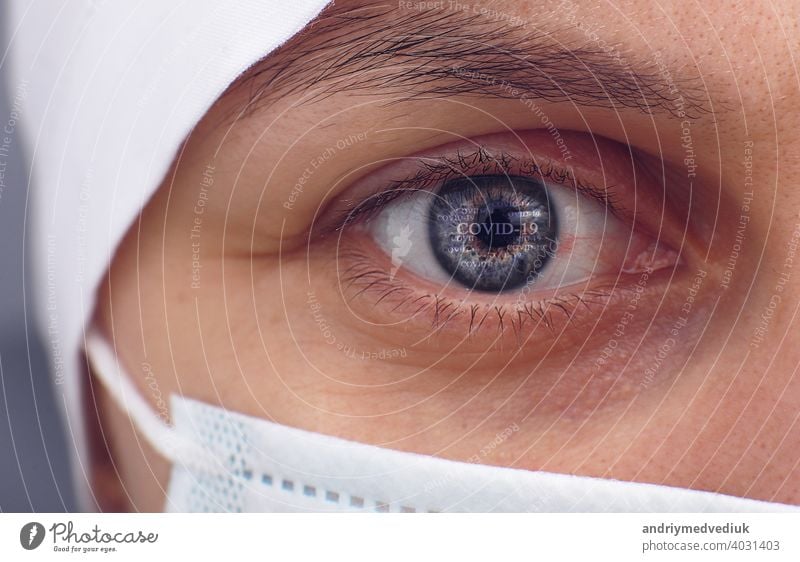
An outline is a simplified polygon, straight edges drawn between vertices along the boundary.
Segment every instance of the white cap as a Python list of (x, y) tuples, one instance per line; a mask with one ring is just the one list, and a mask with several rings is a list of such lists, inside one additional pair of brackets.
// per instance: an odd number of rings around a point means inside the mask
[(30, 258), (33, 267), (38, 319), (50, 357), (56, 397), (66, 416), (80, 509), (94, 509), (88, 486), (87, 446), (84, 422), (82, 349), (88, 320), (94, 309), (97, 288), (120, 241), (164, 177), (184, 138), (235, 78), (308, 24), (329, 1), (325, 0), (227, 0), (141, 1), (126, 3), (93, 0), (62, 3), (13, 0), (5, 16), (10, 47), (8, 83), (20, 127), (0, 137), (19, 134), (32, 166), (32, 196)]

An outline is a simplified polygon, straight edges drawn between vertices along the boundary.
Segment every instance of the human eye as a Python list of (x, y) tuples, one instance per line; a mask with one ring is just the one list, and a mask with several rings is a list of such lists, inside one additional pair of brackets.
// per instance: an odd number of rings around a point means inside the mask
[(572, 144), (577, 147), (595, 147), (586, 162), (573, 164), (542, 148), (540, 131), (513, 135), (497, 134), (455, 142), (409, 157), (392, 159), (343, 197), (334, 213), (338, 281), (341, 293), (353, 301), (365, 301), (381, 318), (372, 320), (410, 328), (423, 324), (433, 325), (437, 331), (459, 331), (470, 336), (480, 329), (497, 330), (548, 327), (575, 319), (578, 312), (603, 311), (616, 296), (635, 289), (638, 280), (676, 269), (680, 262), (679, 252), (670, 244), (664, 206), (642, 179), (637, 186), (637, 169), (624, 147), (601, 138), (588, 141), (577, 133)]

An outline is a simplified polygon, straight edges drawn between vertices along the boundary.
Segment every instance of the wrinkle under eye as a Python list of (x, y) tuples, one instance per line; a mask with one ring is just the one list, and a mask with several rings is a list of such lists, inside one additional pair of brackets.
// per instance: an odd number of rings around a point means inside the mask
[(492, 175), (454, 179), (444, 184), (432, 199), (430, 208), (428, 233), (433, 252), (440, 265), (455, 281), (475, 290), (495, 293), (520, 287), (525, 284), (534, 282), (556, 251), (558, 221), (543, 182), (524, 177)]

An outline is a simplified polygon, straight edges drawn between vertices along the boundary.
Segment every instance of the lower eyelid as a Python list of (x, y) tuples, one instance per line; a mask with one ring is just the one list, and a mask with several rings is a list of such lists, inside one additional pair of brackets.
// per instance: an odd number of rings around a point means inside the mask
[(597, 280), (538, 295), (531, 293), (520, 299), (519, 295), (488, 296), (484, 293), (473, 293), (457, 297), (432, 286), (422, 288), (417, 281), (409, 282), (407, 273), (390, 278), (387, 259), (381, 260), (364, 249), (364, 245), (354, 242), (343, 248), (339, 255), (341, 292), (353, 310), (361, 314), (369, 326), (376, 328), (383, 326), (398, 327), (423, 339), (431, 337), (454, 337), (461, 341), (478, 335), (504, 338), (507, 331), (515, 341), (535, 332), (547, 334), (552, 337), (571, 327), (592, 325), (604, 311), (620, 300), (631, 296), (641, 275), (620, 274), (620, 279)]

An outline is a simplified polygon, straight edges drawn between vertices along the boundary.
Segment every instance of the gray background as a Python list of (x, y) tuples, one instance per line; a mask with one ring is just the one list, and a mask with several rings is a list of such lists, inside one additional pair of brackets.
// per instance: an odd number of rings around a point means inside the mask
[[(32, 323), (32, 298), (36, 298), (24, 284), (27, 280), (24, 257), (25, 235), (25, 217), (28, 181), (26, 157), (15, 135), (5, 171), (5, 189), (0, 196), (0, 512), (65, 511), (74, 509), (74, 500), (70, 484), (63, 431), (50, 388), (44, 349)], [(4, 80), (3, 57), (7, 47), (4, 26), (0, 24), (0, 129), (8, 122), (10, 109), (8, 87)], [(0, 23), (4, 11), (0, 5)]]

